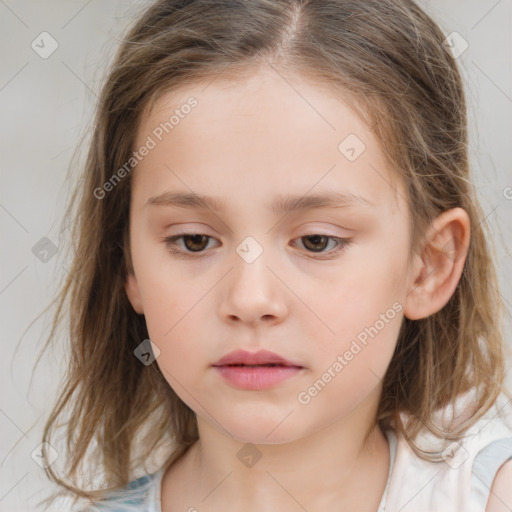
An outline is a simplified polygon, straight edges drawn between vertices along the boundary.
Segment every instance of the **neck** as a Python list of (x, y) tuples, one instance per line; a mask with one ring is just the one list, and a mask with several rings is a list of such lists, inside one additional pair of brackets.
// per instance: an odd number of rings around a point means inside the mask
[[(322, 507), (332, 510), (355, 510), (374, 512), (379, 505), (387, 480), (389, 464), (389, 446), (385, 436), (375, 421), (377, 400), (369, 400), (346, 416), (322, 429), (307, 436), (281, 444), (254, 444), (232, 439), (198, 416), (199, 439), (187, 453), (183, 485), (189, 488), (187, 494), (195, 500), (192, 504), (199, 510), (297, 510), (298, 503), (307, 510), (316, 510)], [(366, 503), (360, 503), (363, 495)]]

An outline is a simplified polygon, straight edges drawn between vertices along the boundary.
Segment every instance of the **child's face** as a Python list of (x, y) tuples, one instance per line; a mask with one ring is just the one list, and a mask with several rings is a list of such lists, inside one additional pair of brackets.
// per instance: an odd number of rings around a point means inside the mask
[[(131, 250), (134, 274), (127, 279), (127, 293), (135, 310), (144, 314), (151, 340), (161, 351), (156, 361), (172, 389), (199, 415), (200, 419), (243, 442), (278, 443), (299, 439), (341, 420), (354, 409), (374, 411), (378, 404), (382, 380), (392, 356), (403, 315), (402, 308), (411, 285), (408, 262), (409, 240), (409, 212), (402, 183), (394, 179), (372, 132), (345, 104), (307, 82), (270, 73), (259, 73), (246, 82), (213, 82), (163, 96), (150, 115), (141, 119), (135, 148), (150, 148), (134, 170), (130, 219)], [(303, 367), (267, 389), (242, 389), (225, 379), (212, 364), (236, 349), (271, 351)], [(319, 195), (327, 193), (351, 194), (364, 197), (369, 203), (274, 212), (270, 206), (279, 198)], [(214, 197), (225, 209), (146, 204), (150, 198), (169, 192)], [(163, 238), (185, 233), (208, 235), (178, 239), (170, 248)], [(337, 238), (351, 241), (335, 254)], [(173, 128), (161, 129), (174, 113)], [(182, 250), (182, 255), (173, 254), (170, 249)], [(391, 183), (398, 191), (396, 203)], [(192, 95), (198, 102), (186, 104)]]

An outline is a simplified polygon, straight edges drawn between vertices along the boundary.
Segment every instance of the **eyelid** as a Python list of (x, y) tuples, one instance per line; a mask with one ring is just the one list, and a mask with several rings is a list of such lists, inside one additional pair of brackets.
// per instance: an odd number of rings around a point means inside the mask
[[(318, 231), (303, 234), (293, 239), (293, 241), (312, 236), (323, 236), (336, 242), (335, 248), (328, 251), (321, 252), (309, 251), (306, 249), (303, 250), (305, 256), (318, 260), (326, 260), (334, 258), (341, 252), (351, 245), (352, 241), (351, 239), (340, 237)], [(176, 249), (174, 245), (176, 241), (186, 236), (200, 235), (212, 240), (216, 238), (205, 233), (190, 231), (182, 231), (182, 232), (163, 237), (163, 241), (170, 252), (180, 257), (192, 259), (200, 258), (208, 254), (206, 249), (195, 252), (181, 249)]]
[(200, 235), (206, 237), (211, 240), (216, 238), (205, 233), (191, 231), (185, 232), (178, 233), (168, 236), (163, 237), (163, 241), (167, 247), (169, 251), (178, 256), (181, 256), (185, 258), (199, 258), (206, 255), (207, 253), (206, 249), (201, 251), (196, 252), (179, 249), (174, 247), (176, 241), (188, 235)]
[(312, 258), (318, 260), (328, 260), (337, 257), (339, 253), (343, 252), (347, 247), (351, 245), (352, 241), (351, 239), (326, 234), (319, 232), (315, 233), (311, 233), (302, 235), (293, 240), (299, 240), (306, 237), (318, 235), (320, 236), (324, 236), (329, 239), (334, 240), (337, 242), (334, 248), (328, 251), (320, 252), (309, 251), (305, 250), (303, 252), (306, 257)]

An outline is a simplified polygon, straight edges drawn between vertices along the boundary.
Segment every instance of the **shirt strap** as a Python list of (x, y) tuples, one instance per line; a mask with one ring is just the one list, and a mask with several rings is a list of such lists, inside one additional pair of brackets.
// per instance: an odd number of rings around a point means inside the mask
[(471, 484), (471, 503), (473, 506), (477, 505), (477, 510), (485, 511), (493, 482), (498, 471), (505, 462), (512, 459), (512, 437), (506, 437), (495, 440), (479, 451), (474, 460), (472, 469)]

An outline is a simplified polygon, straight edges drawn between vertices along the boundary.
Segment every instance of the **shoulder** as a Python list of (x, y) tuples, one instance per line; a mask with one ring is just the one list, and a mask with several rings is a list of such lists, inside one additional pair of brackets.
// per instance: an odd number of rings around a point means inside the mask
[(485, 512), (509, 512), (512, 508), (512, 459), (501, 466), (494, 479), (489, 498)]
[(485, 512), (512, 512), (512, 401), (501, 398), (487, 413), (476, 421), (458, 441), (450, 442), (435, 437), (424, 431), (413, 443), (423, 452), (435, 455), (436, 460), (425, 460), (414, 452), (402, 436), (398, 437), (394, 467), (392, 472), (388, 503), (390, 507), (403, 508), (403, 512), (435, 510), (439, 512), (458, 510)]
[(472, 464), (471, 485), (472, 497), (479, 500), (485, 512), (495, 512), (510, 511), (512, 506), (512, 450), (511, 401), (507, 401), (498, 409), (498, 413), (473, 437), (480, 438), (478, 449)]

